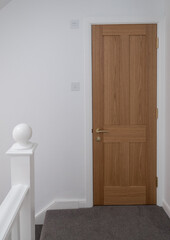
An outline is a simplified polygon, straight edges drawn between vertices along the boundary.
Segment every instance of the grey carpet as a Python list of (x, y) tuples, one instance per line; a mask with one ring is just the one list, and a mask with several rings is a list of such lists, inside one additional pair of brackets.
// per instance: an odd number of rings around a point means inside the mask
[(95, 207), (87, 209), (65, 210), (53, 210), (47, 211), (43, 228), (40, 240), (170, 240), (170, 220), (161, 207), (155, 206), (113, 206)]
[(35, 225), (35, 240), (40, 240), (40, 237), (43, 225)]

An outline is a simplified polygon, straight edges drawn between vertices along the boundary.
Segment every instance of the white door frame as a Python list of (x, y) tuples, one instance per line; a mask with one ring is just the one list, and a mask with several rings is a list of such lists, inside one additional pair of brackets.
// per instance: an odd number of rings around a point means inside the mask
[(159, 111), (159, 115), (157, 127), (157, 174), (159, 181), (157, 191), (157, 205), (162, 206), (163, 197), (164, 193), (164, 177), (165, 155), (165, 119), (165, 56), (165, 18), (154, 17), (148, 18), (150, 17), (137, 18), (139, 17), (125, 17), (118, 19), (115, 17), (108, 18), (89, 18), (84, 20), (84, 27), (83, 31), (84, 35), (84, 71), (84, 95), (85, 123), (84, 127), (85, 145), (85, 183), (86, 207), (93, 207), (93, 157), (92, 134), (91, 130), (92, 128), (92, 76), (91, 45), (91, 25), (96, 24), (139, 24), (156, 23), (158, 27), (159, 47), (158, 51), (157, 72), (157, 104)]

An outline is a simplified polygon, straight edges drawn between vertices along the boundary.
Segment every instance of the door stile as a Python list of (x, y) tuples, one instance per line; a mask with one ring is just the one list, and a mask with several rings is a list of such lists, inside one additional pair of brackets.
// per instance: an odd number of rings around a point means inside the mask
[(93, 167), (93, 179), (94, 179), (93, 183), (94, 201), (94, 205), (103, 205), (104, 203), (104, 180), (103, 171), (104, 165), (103, 158), (104, 153), (103, 148), (104, 148), (102, 140), (97, 143), (99, 144), (95, 144), (97, 137), (102, 138), (102, 136), (96, 133), (96, 129), (98, 128), (102, 128), (104, 119), (103, 118), (104, 115), (103, 110), (104, 99), (103, 90), (104, 86), (103, 85), (103, 51), (103, 44), (102, 27), (100, 26), (92, 26), (92, 35), (93, 39), (98, 38), (99, 40), (95, 42), (94, 40), (92, 48), (93, 50), (92, 67), (92, 73), (93, 83), (92, 87), (93, 103), (93, 107), (92, 105), (93, 111), (93, 156), (94, 162), (93, 160), (93, 165), (95, 168)]

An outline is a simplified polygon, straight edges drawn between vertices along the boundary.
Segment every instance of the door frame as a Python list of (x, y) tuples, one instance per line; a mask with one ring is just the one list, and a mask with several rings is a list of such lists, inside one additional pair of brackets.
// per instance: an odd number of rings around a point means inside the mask
[(91, 26), (94, 24), (98, 25), (103, 24), (144, 24), (151, 23), (157, 24), (157, 34), (159, 38), (159, 48), (157, 51), (157, 104), (159, 111), (159, 115), (157, 123), (157, 174), (159, 181), (157, 191), (157, 205), (162, 206), (163, 199), (164, 193), (164, 178), (165, 156), (165, 17), (160, 17), (145, 17), (141, 18), (137, 17), (123, 17), (119, 19), (115, 17), (105, 18), (88, 18), (84, 20), (83, 30), (84, 48), (84, 107), (85, 111), (84, 128), (84, 142), (85, 180), (85, 189), (86, 207), (93, 207), (93, 155), (92, 132), (92, 62), (91, 55), (92, 57)]

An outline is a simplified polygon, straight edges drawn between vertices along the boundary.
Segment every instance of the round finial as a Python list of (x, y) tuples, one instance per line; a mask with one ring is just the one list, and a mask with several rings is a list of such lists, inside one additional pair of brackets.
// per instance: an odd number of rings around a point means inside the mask
[(32, 130), (30, 126), (24, 123), (20, 124), (18, 124), (13, 130), (13, 137), (16, 142), (13, 147), (13, 148), (18, 149), (28, 149), (32, 147), (32, 143), (30, 142), (29, 141), (29, 140), (32, 136)]

